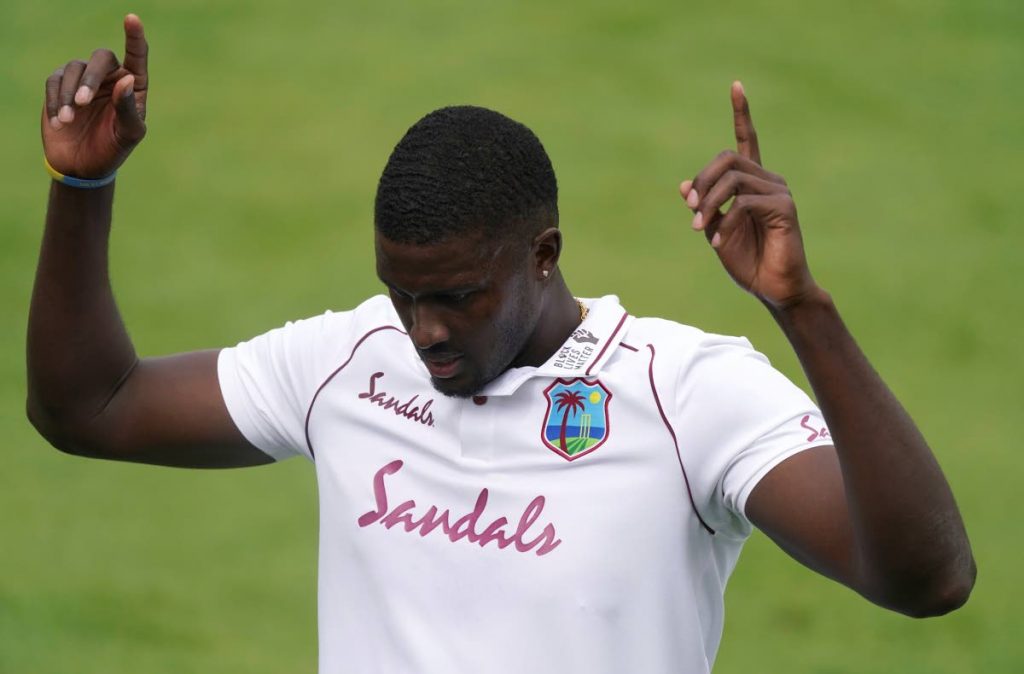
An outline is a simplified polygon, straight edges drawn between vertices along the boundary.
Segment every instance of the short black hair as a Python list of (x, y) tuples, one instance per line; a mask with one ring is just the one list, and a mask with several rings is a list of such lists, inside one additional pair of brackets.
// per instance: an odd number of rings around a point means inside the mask
[(558, 225), (557, 182), (549, 157), (537, 136), (526, 126), (492, 110), (474, 106), (450, 106), (433, 111), (414, 124), (394, 148), (382, 173), (376, 195), (374, 220), (377, 231), (387, 239), (401, 243), (434, 244), (471, 231), (483, 231), (491, 237), (506, 237), (514, 234), (527, 235)]

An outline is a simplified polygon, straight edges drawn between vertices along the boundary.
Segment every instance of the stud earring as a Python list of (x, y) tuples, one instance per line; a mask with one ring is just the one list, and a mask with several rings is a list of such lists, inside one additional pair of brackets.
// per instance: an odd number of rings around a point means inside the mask
[(548, 278), (550, 274), (550, 271), (545, 269), (545, 270), (542, 271), (542, 274), (544, 278)]

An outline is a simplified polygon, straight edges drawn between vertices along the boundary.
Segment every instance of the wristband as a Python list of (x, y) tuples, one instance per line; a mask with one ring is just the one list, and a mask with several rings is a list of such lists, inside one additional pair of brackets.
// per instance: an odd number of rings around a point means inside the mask
[(44, 154), (44, 163), (47, 173), (56, 181), (62, 184), (77, 188), (86, 189), (93, 189), (102, 187), (111, 183), (116, 179), (117, 170), (107, 176), (97, 179), (85, 179), (64, 175), (52, 167)]

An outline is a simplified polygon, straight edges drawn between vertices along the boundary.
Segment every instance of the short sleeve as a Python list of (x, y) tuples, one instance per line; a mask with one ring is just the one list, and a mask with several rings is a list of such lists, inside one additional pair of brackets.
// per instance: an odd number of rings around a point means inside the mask
[(329, 311), (322, 315), (293, 322), (220, 352), (218, 363), (218, 375), (223, 398), (230, 415), (242, 434), (255, 446), (278, 461), (298, 454), (312, 459), (305, 438), (305, 416), (317, 389), (337, 359), (336, 353), (347, 341), (352, 320), (350, 312), (334, 313)]
[(718, 531), (740, 537), (749, 536), (752, 526), (745, 514), (746, 500), (759, 481), (778, 464), (795, 454), (811, 447), (831, 443), (831, 438), (820, 411), (807, 394), (771, 366), (767, 358), (753, 349), (747, 339), (706, 335), (680, 371), (677, 390), (677, 421), (681, 436), (681, 454), (698, 508), (704, 508), (701, 514)]

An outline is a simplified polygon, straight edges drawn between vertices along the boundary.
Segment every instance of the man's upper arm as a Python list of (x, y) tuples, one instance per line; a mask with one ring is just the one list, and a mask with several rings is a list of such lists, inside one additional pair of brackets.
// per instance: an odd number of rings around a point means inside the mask
[(835, 448), (829, 445), (816, 447), (799, 452), (778, 464), (759, 481), (746, 501), (745, 512), (748, 519), (791, 556), (813, 570), (859, 591), (859, 577), (857, 561), (854, 556), (853, 535), (841, 471)]
[(100, 414), (91, 421), (78, 448), (82, 454), (102, 458), (172, 466), (205, 468), (238, 467), (271, 463), (273, 459), (246, 440), (233, 421), (224, 402), (218, 376), (218, 350), (209, 350), (141, 360), (124, 380)]
[[(77, 442), (70, 451), (90, 456), (165, 465), (195, 467), (229, 467), (255, 465), (300, 455), (312, 459), (306, 436), (306, 418), (317, 389), (352, 347), (353, 312), (326, 312), (316, 317), (290, 322), (230, 348), (146, 359), (138, 362), (97, 417), (75, 435)], [(377, 298), (364, 304), (372, 321), (391, 318), (387, 298)]]

